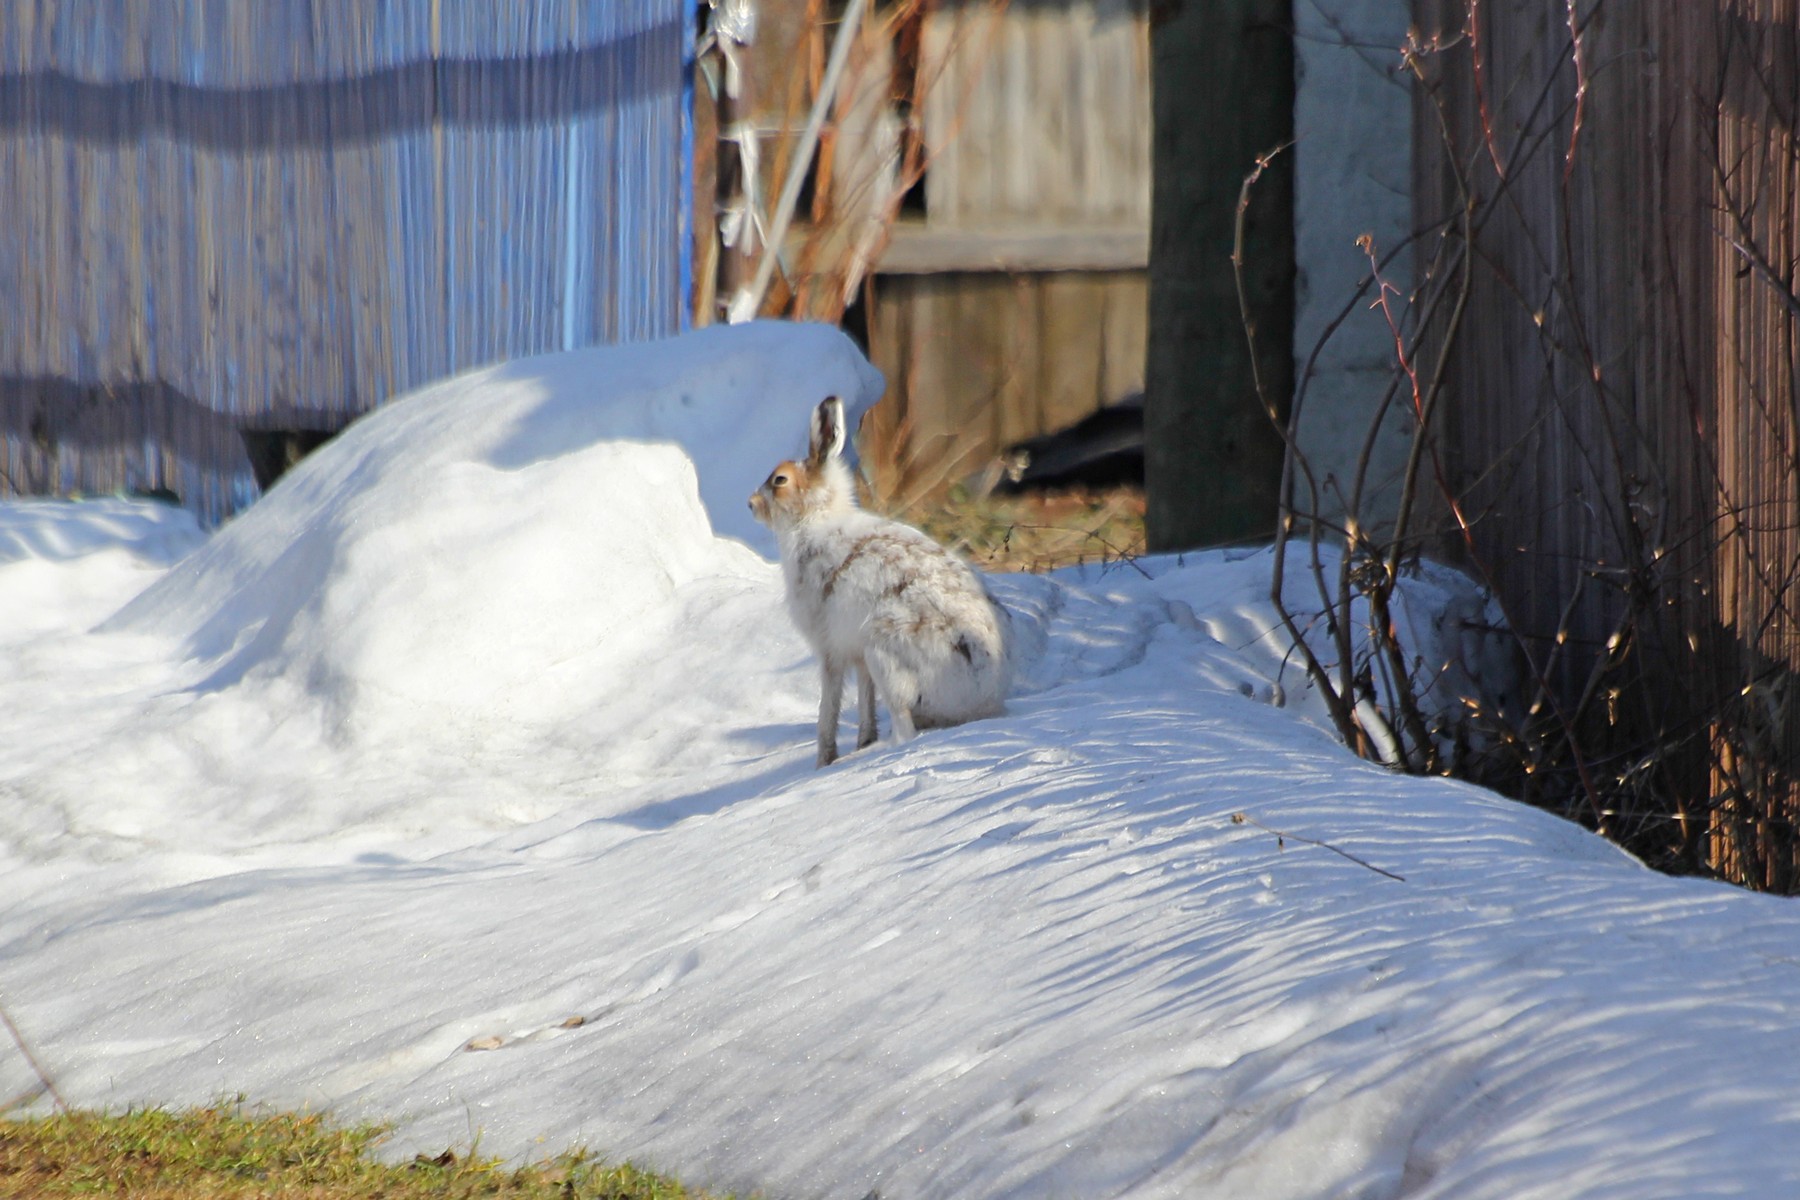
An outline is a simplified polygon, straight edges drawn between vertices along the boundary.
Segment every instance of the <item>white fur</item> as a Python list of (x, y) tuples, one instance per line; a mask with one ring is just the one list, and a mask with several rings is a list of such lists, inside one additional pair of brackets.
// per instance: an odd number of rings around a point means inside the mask
[(779, 465), (750, 501), (753, 512), (773, 529), (778, 539), (791, 617), (821, 659), (823, 685), (818, 728), (818, 766), (837, 758), (837, 729), (845, 674), (853, 667), (859, 676), (859, 749), (876, 740), (875, 696), (889, 709), (895, 741), (908, 741), (918, 728), (944, 726), (1000, 713), (1009, 681), (1006, 617), (973, 569), (917, 529), (858, 509), (842, 451), (846, 435), (841, 402), (833, 396), (820, 404), (813, 414), (809, 458)]

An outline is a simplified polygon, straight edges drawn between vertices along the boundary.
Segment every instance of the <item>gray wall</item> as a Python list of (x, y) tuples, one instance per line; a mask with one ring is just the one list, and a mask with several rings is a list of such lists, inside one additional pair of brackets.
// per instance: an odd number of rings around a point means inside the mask
[[(1412, 9), (1408, 0), (1293, 0), (1297, 32), (1296, 167), (1296, 387), (1306, 386), (1299, 441), (1321, 483), (1333, 478), (1346, 496), (1354, 481), (1358, 457), (1392, 373), (1393, 342), (1383, 315), (1358, 302), (1319, 354), (1310, 381), (1305, 375), (1308, 359), (1369, 272), (1369, 262), (1356, 240), (1371, 233), (1378, 255), (1401, 248), (1412, 222), (1412, 117), (1410, 76), (1399, 69)], [(1376, 437), (1369, 481), (1377, 490), (1365, 496), (1361, 512), (1365, 524), (1391, 520), (1411, 427), (1403, 395)], [(1412, 255), (1403, 252), (1384, 272), (1404, 293), (1412, 287)], [(1341, 519), (1345, 504), (1338, 491), (1327, 489), (1319, 511), (1333, 520)]]

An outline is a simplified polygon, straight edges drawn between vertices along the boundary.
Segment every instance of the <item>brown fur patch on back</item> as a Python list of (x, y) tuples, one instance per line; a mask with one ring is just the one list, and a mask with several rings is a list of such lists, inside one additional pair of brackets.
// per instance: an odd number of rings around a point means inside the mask
[[(890, 545), (899, 544), (902, 540), (885, 531), (877, 531), (865, 535), (853, 543), (849, 551), (825, 579), (821, 592), (822, 599), (830, 599), (840, 575), (864, 554), (877, 551), (883, 543)], [(896, 590), (891, 591), (889, 595), (896, 595), (907, 586), (903, 582)]]

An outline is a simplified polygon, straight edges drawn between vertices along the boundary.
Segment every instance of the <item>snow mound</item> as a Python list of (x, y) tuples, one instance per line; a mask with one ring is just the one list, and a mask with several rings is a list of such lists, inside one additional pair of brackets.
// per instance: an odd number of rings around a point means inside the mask
[(122, 610), (106, 628), (179, 637), (201, 670), (191, 685), (198, 692), (283, 680), (321, 704), (328, 736), (337, 741), (390, 737), (435, 723), (457, 736), (477, 727), (556, 719), (633, 680), (622, 668), (663, 637), (682, 586), (708, 576), (742, 577), (767, 569), (744, 545), (714, 537), (714, 530), (757, 541), (745, 501), (768, 468), (803, 445), (810, 407), (834, 393), (859, 412), (880, 396), (881, 379), (842, 334), (825, 326), (764, 324), (704, 330), (670, 342), (605, 348), (525, 360), (470, 373), (420, 390), (359, 420), (307, 460), (199, 553)]
[(168, 567), (202, 543), (205, 536), (191, 514), (174, 506), (115, 497), (78, 501), (24, 500), (0, 505), (0, 596), (5, 619), (0, 621), (0, 643), (11, 643), (65, 628), (87, 628), (117, 608), (121, 600), (153, 582)]
[[(1048, 1197), (1547, 1200), (1800, 1195), (1794, 904), (1656, 874), (1574, 825), (1459, 783), (1394, 775), (1344, 752), (1275, 630), (1269, 550), (1215, 552), (994, 583), (1019, 620), (1020, 684), (1006, 714), (812, 766), (817, 670), (783, 611), (779, 570), (741, 544), (744, 497), (776, 458), (795, 452), (821, 392), (871, 399), (874, 377), (838, 334), (775, 325), (510, 364), (429, 388), (361, 422), (174, 568), (145, 565), (184, 537), (152, 508), (0, 512), (0, 529), (37, 528), (0, 572), (0, 656), (0, 959), (7, 1015), (73, 1104), (202, 1104), (230, 1094), (393, 1124), (395, 1157), (453, 1147), (527, 1158), (578, 1145), (664, 1167), (699, 1185), (788, 1197)], [(1401, 617), (1422, 652), (1482, 666), (1481, 598), (1448, 571), (1405, 577)], [(51, 1100), (23, 1055), (0, 1053), (0, 1094), (43, 1112)], [(89, 622), (162, 573), (100, 633)]]
[(37, 560), (62, 563), (97, 554), (125, 553), (145, 565), (167, 567), (201, 544), (205, 535), (191, 514), (180, 508), (118, 497), (103, 497), (76, 502), (63, 500), (22, 500), (0, 506), (0, 566)]

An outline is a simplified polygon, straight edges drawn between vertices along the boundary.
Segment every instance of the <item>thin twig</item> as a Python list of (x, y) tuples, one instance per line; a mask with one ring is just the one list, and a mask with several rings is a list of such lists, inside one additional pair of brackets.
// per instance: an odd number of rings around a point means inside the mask
[(1576, 0), (1566, 0), (1566, 17), (1571, 39), (1571, 56), (1577, 81), (1569, 141), (1565, 155), (1563, 178), (1563, 187), (1567, 189), (1574, 170), (1578, 148), (1583, 130), (1589, 82), (1587, 62), (1583, 52), (1585, 24), (1579, 20)]
[[(1307, 675), (1318, 684), (1320, 694), (1341, 737), (1361, 756), (1367, 757), (1367, 739), (1345, 697), (1349, 688), (1338, 688), (1301, 633), (1284, 596), (1287, 544), (1295, 518), (1287, 497), (1289, 488), (1284, 478), (1269, 595), (1283, 626), (1304, 660)], [(1259, 366), (1256, 329), (1244, 276), (1244, 250), (1248, 208), (1252, 189), (1274, 158), (1294, 144), (1289, 141), (1258, 156), (1255, 165), (1242, 181), (1236, 210), (1233, 247), (1231, 258), (1240, 316), (1247, 343), (1254, 387), (1258, 400), (1284, 444), (1284, 477), (1294, 463), (1308, 469), (1289, 422), (1283, 421), (1273, 398), (1269, 395)], [(1311, 565), (1326, 605), (1325, 618), (1334, 637), (1340, 632), (1340, 619), (1332, 610), (1323, 580), (1315, 525)], [(1341, 638), (1340, 657), (1347, 659), (1348, 638)]]
[(1470, 48), (1472, 68), (1472, 77), (1483, 141), (1487, 149), (1497, 175), (1504, 181), (1507, 177), (1507, 170), (1497, 146), (1487, 92), (1480, 29), (1481, 17), (1480, 12), (1481, 0), (1469, 0), (1466, 15), (1465, 36)]
[(44, 1089), (50, 1096), (57, 1109), (66, 1114), (71, 1111), (52, 1078), (33, 1053), (21, 1032), (4, 1007), (0, 1005), (0, 1022), (4, 1024), (26, 1060), (42, 1084)]
[[(1744, 258), (1749, 266), (1771, 289), (1793, 316), (1800, 317), (1800, 298), (1794, 294), (1776, 272), (1765, 255), (1746, 240), (1742, 241), (1717, 234)], [(1744, 220), (1741, 214), (1734, 211), (1734, 215), (1741, 224)]]
[(1097, 542), (1116, 556), (1116, 561), (1130, 567), (1148, 580), (1156, 578), (1137, 562), (1138, 555), (1121, 548), (1097, 532), (1068, 527), (1024, 522), (1008, 522), (1008, 540), (1013, 530), (1022, 529), (1039, 532), (1080, 533), (1084, 539)]
[(1278, 848), (1283, 848), (1287, 840), (1292, 840), (1326, 849), (1358, 865), (1385, 877), (1405, 883), (1404, 877), (1374, 865), (1361, 858), (1325, 841), (1288, 833), (1267, 826), (1242, 812), (1232, 814), (1231, 820), (1235, 824), (1248, 824), (1263, 830), (1277, 838)]

